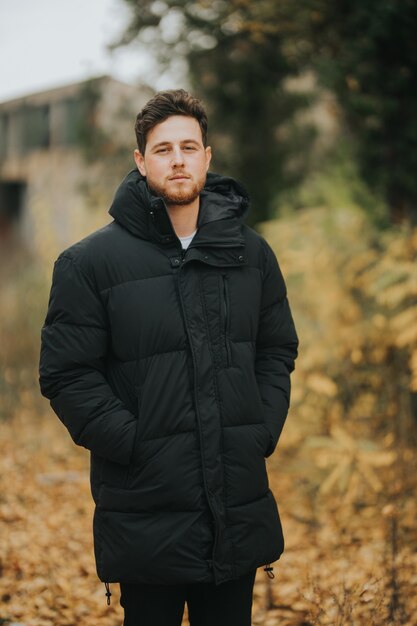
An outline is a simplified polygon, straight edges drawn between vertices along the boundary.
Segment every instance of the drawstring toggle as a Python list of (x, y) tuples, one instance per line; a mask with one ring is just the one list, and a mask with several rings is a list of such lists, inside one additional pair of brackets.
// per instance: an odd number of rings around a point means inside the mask
[(274, 579), (275, 577), (274, 573), (273, 572), (273, 568), (270, 564), (266, 564), (268, 565), (265, 565), (264, 570), (267, 574), (270, 579)]
[(105, 595), (107, 596), (107, 605), (109, 606), (111, 602), (110, 597), (111, 599), (111, 595), (112, 595), (110, 591), (109, 584), (108, 582), (103, 583), (105, 584), (106, 591)]

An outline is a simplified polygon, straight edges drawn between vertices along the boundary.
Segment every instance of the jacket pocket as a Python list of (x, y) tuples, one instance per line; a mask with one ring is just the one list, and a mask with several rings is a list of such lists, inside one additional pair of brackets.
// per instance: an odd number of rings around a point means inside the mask
[(267, 458), (271, 455), (275, 448), (274, 448), (272, 436), (266, 423), (264, 422), (263, 424), (265, 432), (265, 440), (264, 453), (264, 457)]
[(223, 313), (222, 317), (223, 321), (222, 332), (224, 346), (225, 360), (225, 367), (230, 367), (231, 363), (231, 356), (229, 335), (230, 329), (230, 302), (229, 291), (228, 278), (226, 274), (222, 274), (222, 301)]
[(136, 391), (137, 395), (137, 418), (135, 432), (133, 447), (124, 485), (124, 487), (128, 487), (131, 477), (134, 465), (137, 463), (139, 442), (140, 426), (140, 413), (143, 387), (138, 387)]
[(123, 465), (119, 463), (105, 459), (103, 459), (100, 474), (100, 483), (101, 485), (105, 484), (109, 487), (121, 487), (125, 482), (127, 474), (129, 470), (127, 465)]

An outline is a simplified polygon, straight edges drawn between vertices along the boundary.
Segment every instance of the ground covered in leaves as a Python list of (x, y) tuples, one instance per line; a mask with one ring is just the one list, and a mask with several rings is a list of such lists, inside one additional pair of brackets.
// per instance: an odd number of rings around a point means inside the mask
[[(405, 458), (379, 472), (378, 480), (393, 486), (389, 496), (370, 489), (353, 493), (327, 490), (325, 494), (310, 480), (308, 454), (290, 447), (290, 437), (267, 462), (271, 486), (279, 503), (286, 540), (285, 554), (274, 566), (275, 578), (270, 582), (262, 568), (258, 570), (254, 592), (253, 625), (272, 626), (363, 624), (367, 625), (407, 624), (411, 626), (417, 624), (417, 598), (415, 592), (417, 581), (417, 508), (415, 498), (416, 469), (413, 451), (404, 451)], [(121, 626), (122, 620), (118, 585), (111, 585), (112, 603), (107, 607), (104, 586), (96, 577), (92, 543), (92, 522), (93, 506), (89, 485), (89, 452), (75, 446), (55, 416), (48, 412), (41, 418), (33, 415), (29, 408), (0, 426), (0, 625), (49, 626)], [(184, 624), (189, 624), (185, 613)]]

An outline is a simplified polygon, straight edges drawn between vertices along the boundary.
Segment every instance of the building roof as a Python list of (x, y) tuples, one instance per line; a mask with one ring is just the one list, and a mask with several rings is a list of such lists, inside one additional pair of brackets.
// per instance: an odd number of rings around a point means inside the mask
[(76, 82), (63, 85), (45, 90), (34, 92), (15, 98), (0, 102), (0, 109), (4, 111), (18, 108), (25, 104), (42, 104), (47, 102), (51, 102), (71, 97), (75, 95), (84, 87), (90, 83), (98, 83), (104, 86), (107, 84), (116, 85), (125, 90), (136, 90), (139, 88), (149, 89), (148, 85), (132, 85), (118, 80), (109, 75), (100, 75)]

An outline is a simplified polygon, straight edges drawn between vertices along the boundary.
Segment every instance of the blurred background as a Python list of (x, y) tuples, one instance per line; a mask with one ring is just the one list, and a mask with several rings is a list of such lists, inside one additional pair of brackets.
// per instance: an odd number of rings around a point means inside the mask
[(89, 452), (76, 446), (39, 392), (37, 377), (40, 331), (46, 313), (53, 263), (62, 249), (109, 221), (108, 208), (118, 182), (133, 167), (134, 121), (137, 112), (157, 89), (184, 87), (203, 100), (209, 113), (209, 138), (214, 154), (212, 170), (237, 177), (248, 189), (253, 202), (247, 222), (263, 234), (275, 250), (283, 272), (300, 341), (300, 353), (293, 376), (291, 410), (277, 452), (267, 461), (271, 487), (280, 505), (287, 547), (271, 582), (260, 568), (255, 585), (253, 623), (266, 625), (417, 624), (417, 540), (417, 262), (417, 3), (413, 0), (209, 0), (73, 0), (72, 4), (58, 0), (0, 0), (0, 417), (0, 626), (119, 626), (123, 620), (115, 584), (112, 605), (107, 608), (104, 587), (96, 578), (92, 547), (92, 501), (89, 490)]

